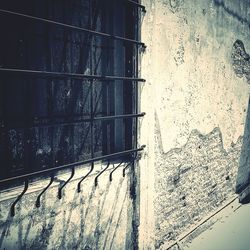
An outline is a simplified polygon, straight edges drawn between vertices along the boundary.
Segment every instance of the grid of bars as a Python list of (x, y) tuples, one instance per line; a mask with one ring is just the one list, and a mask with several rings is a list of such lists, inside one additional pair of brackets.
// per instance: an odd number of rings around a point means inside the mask
[[(51, 173), (66, 168), (71, 168), (73, 177), (75, 166), (91, 163), (91, 170), (94, 166), (94, 162), (102, 160), (109, 162), (115, 159), (130, 161), (143, 147), (137, 148), (137, 119), (146, 114), (138, 112), (137, 100), (138, 92), (138, 82), (146, 81), (138, 77), (138, 60), (139, 48), (145, 48), (144, 44), (138, 40), (140, 21), (140, 12), (138, 8), (145, 12), (145, 7), (134, 1), (121, 1), (81, 0), (70, 3), (72, 1), (56, 1), (52, 4), (49, 0), (44, 2), (38, 1), (27, 1), (26, 5), (17, 1), (11, 1), (1, 4), (0, 13), (1, 29), (7, 38), (3, 41), (0, 62), (1, 90), (0, 121), (0, 135), (2, 143), (0, 143), (0, 155), (1, 169), (0, 184), (17, 179), (25, 179), (25, 190), (28, 182), (27, 178), (42, 174)], [(15, 50), (4, 51), (8, 45)]]

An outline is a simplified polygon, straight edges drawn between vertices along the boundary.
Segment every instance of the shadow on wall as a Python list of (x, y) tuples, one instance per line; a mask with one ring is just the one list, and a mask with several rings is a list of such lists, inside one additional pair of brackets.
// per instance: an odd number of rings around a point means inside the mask
[(43, 249), (52, 247), (57, 249), (99, 249), (122, 248), (131, 247), (132, 226), (131, 219), (132, 210), (131, 197), (129, 197), (128, 186), (130, 182), (128, 178), (121, 178), (115, 183), (110, 183), (106, 177), (107, 182), (99, 187), (92, 186), (92, 188), (88, 185), (84, 187), (85, 192), (78, 193), (72, 189), (67, 190), (67, 194), (73, 194), (63, 196), (62, 200), (53, 199), (57, 191), (57, 186), (49, 192), (45, 194), (40, 209), (37, 209), (32, 206), (36, 198), (37, 193), (31, 193), (24, 197), (22, 201), (17, 207), (17, 214), (13, 218), (7, 212), (12, 200), (8, 200), (0, 204), (2, 213), (0, 217), (0, 249)]
[[(224, 0), (213, 0), (213, 2), (216, 7), (220, 7), (224, 9), (223, 10), (231, 16), (233, 17), (241, 23), (245, 23), (250, 29), (250, 23), (247, 18), (242, 17), (242, 15), (238, 13), (234, 10), (232, 9), (228, 6), (227, 5)], [(246, 5), (249, 5), (250, 4), (250, 0), (244, 0)]]
[(245, 127), (244, 131), (242, 148), (240, 158), (238, 172), (236, 182), (236, 192), (239, 193), (245, 188), (247, 187), (247, 186), (250, 182), (250, 99), (249, 97), (248, 109), (246, 118)]
[[(250, 99), (249, 97), (248, 109), (246, 119), (242, 145), (240, 158), (238, 172), (236, 182), (236, 192), (239, 193), (246, 188), (250, 181)], [(233, 45), (232, 52), (232, 65), (236, 76), (240, 78), (245, 77), (248, 83), (250, 83), (250, 56), (246, 51), (243, 42), (237, 39)]]

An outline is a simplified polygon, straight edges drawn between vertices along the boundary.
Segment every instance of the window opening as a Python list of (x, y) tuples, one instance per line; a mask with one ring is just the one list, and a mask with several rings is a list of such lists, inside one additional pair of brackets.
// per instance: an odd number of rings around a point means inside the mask
[(36, 206), (40, 207), (40, 197), (52, 184), (56, 171), (68, 168), (73, 172), (70, 177), (59, 190), (58, 197), (61, 198), (61, 191), (74, 175), (74, 167), (85, 164), (91, 164), (89, 173), (78, 182), (78, 192), (82, 181), (93, 171), (95, 161), (102, 161), (107, 162), (107, 167), (114, 160), (129, 162), (145, 147), (137, 147), (137, 120), (146, 114), (138, 112), (138, 83), (146, 81), (138, 76), (138, 61), (140, 48), (145, 48), (145, 44), (140, 41), (139, 32), (141, 11), (145, 11), (145, 7), (134, 1), (110, 0), (46, 1), (36, 1), (30, 0), (23, 2), (11, 0), (0, 3), (0, 28), (3, 35), (1, 40), (0, 59), (0, 185), (15, 180), (23, 180), (25, 184), (23, 191), (12, 205), (11, 209), (13, 215), (15, 205), (26, 191), (28, 187), (29, 179), (40, 174), (51, 176), (51, 181), (38, 196)]

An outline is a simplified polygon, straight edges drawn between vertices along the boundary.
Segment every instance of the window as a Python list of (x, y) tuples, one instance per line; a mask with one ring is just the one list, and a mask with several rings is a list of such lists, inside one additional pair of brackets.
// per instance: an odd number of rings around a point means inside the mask
[(132, 153), (142, 149), (137, 147), (137, 119), (145, 114), (138, 112), (138, 85), (142, 80), (138, 75), (138, 60), (140, 49), (145, 45), (139, 41), (140, 5), (133, 1), (111, 0), (44, 1), (32, 0), (22, 1), (6, 0), (0, 2), (0, 27), (1, 31), (0, 64), (0, 180), (6, 180), (20, 176), (29, 176), (39, 173), (45, 173), (60, 169), (98, 160), (122, 159), (128, 161)]

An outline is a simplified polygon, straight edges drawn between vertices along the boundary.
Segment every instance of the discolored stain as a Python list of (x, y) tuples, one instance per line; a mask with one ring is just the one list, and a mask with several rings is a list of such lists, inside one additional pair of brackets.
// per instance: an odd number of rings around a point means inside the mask
[[(162, 245), (171, 243), (184, 231), (198, 220), (205, 216), (213, 207), (217, 207), (221, 205), (225, 199), (235, 192), (235, 181), (237, 177), (237, 171), (239, 163), (239, 159), (242, 143), (242, 137), (239, 138), (235, 146), (226, 150), (223, 145), (223, 140), (220, 128), (216, 127), (208, 134), (203, 134), (195, 129), (191, 131), (186, 144), (179, 148), (174, 148), (165, 153), (162, 149), (161, 133), (156, 124), (156, 133), (159, 133), (157, 145), (160, 150), (161, 157), (157, 159), (155, 174), (156, 178), (155, 187), (155, 192), (154, 209), (156, 216), (156, 223), (161, 225), (159, 231), (156, 227), (156, 249), (165, 249)], [(166, 240), (165, 236), (170, 231), (174, 232), (174, 236)]]
[(169, 0), (169, 8), (172, 13), (176, 13), (176, 12), (180, 11), (182, 4), (183, 6), (184, 0)]
[(245, 76), (247, 80), (247, 81), (250, 85), (250, 57), (248, 53), (246, 52), (244, 44), (241, 40), (236, 40), (233, 45), (231, 59), (232, 57), (232, 64), (234, 71), (237, 76), (237, 77), (241, 78)]
[(179, 42), (178, 50), (177, 48), (176, 54), (174, 58), (176, 65), (177, 66), (179, 66), (185, 62), (184, 60), (185, 50), (183, 42), (183, 40), (184, 39), (180, 38), (178, 44)]

